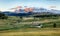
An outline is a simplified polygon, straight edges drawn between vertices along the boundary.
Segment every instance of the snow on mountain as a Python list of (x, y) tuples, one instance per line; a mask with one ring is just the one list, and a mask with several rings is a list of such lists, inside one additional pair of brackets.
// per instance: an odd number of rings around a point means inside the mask
[[(60, 10), (56, 10), (52, 9), (48, 10), (50, 9), (42, 8), (33, 7), (32, 6), (33, 10), (32, 12), (37, 13), (41, 13), (39, 12), (43, 13), (41, 12), (47, 12), (56, 14), (60, 14)], [(24, 9), (26, 8), (22, 8), (17, 10), (16, 9), (13, 11), (9, 11), (9, 12), (20, 13), (25, 13)], [(3, 12), (7, 12), (8, 11), (5, 11)]]

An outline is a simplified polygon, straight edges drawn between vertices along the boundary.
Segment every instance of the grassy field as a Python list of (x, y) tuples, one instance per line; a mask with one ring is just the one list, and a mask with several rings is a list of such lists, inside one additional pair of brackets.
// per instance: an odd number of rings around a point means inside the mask
[[(26, 19), (24, 20), (23, 18), (23, 20), (18, 17), (10, 17), (7, 19), (2, 20), (4, 19), (0, 19), (0, 36), (60, 36), (60, 17), (52, 18), (42, 18), (30, 19)], [(34, 22), (35, 22), (43, 24), (43, 28), (31, 28), (30, 25)], [(53, 24), (56, 23), (57, 24), (56, 27), (57, 28), (53, 28)], [(24, 18), (25, 18), (25, 17), (24, 16)], [(23, 25), (23, 23), (24, 23), (24, 24)]]
[[(53, 27), (53, 23), (56, 23), (58, 28), (60, 27), (60, 17), (56, 17), (55, 19), (51, 18), (36, 18), (35, 20), (33, 19), (29, 19), (20, 21), (22, 20), (18, 17), (12, 17), (14, 16), (10, 17), (9, 18), (5, 20), (6, 19), (2, 20), (4, 19), (0, 19), (0, 30), (5, 30), (12, 29), (13, 27), (13, 29), (25, 27), (29, 27), (31, 23), (32, 25), (33, 22), (37, 23), (41, 23), (45, 26), (43, 27)], [(22, 18), (24, 19), (26, 17)]]
[(60, 28), (41, 28), (43, 29), (35, 28), (26, 28), (26, 29), (14, 30), (2, 31), (0, 31), (0, 36), (60, 36)]

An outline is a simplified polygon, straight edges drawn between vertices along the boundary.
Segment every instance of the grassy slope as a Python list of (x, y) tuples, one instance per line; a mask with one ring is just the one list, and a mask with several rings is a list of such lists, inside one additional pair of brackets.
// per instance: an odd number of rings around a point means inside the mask
[[(7, 30), (7, 31), (5, 30), (5, 31), (0, 31), (0, 36), (60, 36), (60, 28), (42, 28), (41, 30), (40, 28), (23, 28), (18, 30), (18, 29), (17, 30), (16, 29), (14, 30), (14, 29), (13, 30)], [(0, 30), (1, 28), (6, 29), (6, 28), (8, 29), (14, 26), (14, 25), (10, 25), (10, 24), (17, 24), (17, 26), (23, 26), (23, 25), (20, 25), (20, 23), (16, 23), (17, 22), (17, 20), (20, 20), (19, 18), (16, 17), (9, 17), (9, 19), (6, 20), (0, 20)], [(60, 23), (60, 17), (56, 19), (47, 19), (47, 18), (42, 18), (39, 20), (39, 22), (44, 22), (44, 24), (50, 24), (52, 21), (53, 23)], [(24, 22), (27, 22), (27, 20), (23, 20)], [(32, 22), (29, 19), (28, 22)], [(50, 22), (50, 23), (49, 23)]]
[[(0, 20), (0, 29), (8, 29), (16, 27), (15, 26), (20, 28), (20, 26), (22, 26), (29, 23), (29, 24), (33, 22), (30, 22), (34, 19), (27, 20), (23, 20), (23, 22), (16, 23), (19, 21), (17, 20), (21, 21), (20, 18), (16, 17), (10, 17), (6, 20)], [(39, 23), (43, 23), (47, 25), (48, 24), (55, 23), (55, 22), (58, 23), (58, 27), (60, 24), (59, 25), (60, 21), (60, 17), (56, 19), (51, 19), (53, 18), (49, 19), (45, 18), (40, 18), (39, 20), (35, 19), (36, 23), (38, 20)], [(49, 23), (49, 22), (50, 22), (51, 23)], [(23, 25), (23, 23), (24, 23), (24, 24)], [(53, 25), (54, 24), (52, 24), (52, 25)]]

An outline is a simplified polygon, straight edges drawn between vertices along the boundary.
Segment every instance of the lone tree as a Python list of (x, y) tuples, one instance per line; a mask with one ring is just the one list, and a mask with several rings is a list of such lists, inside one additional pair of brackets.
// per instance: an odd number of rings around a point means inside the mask
[(55, 24), (54, 22), (53, 27), (56, 28), (56, 23)]

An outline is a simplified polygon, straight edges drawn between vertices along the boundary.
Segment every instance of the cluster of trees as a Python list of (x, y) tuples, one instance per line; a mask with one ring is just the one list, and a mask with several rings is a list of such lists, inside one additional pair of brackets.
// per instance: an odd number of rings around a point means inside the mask
[(40, 18), (49, 17), (56, 17), (60, 15), (37, 15), (33, 17), (42, 17)]
[(0, 19), (7, 19), (9, 17), (5, 15), (6, 14), (0, 13)]

